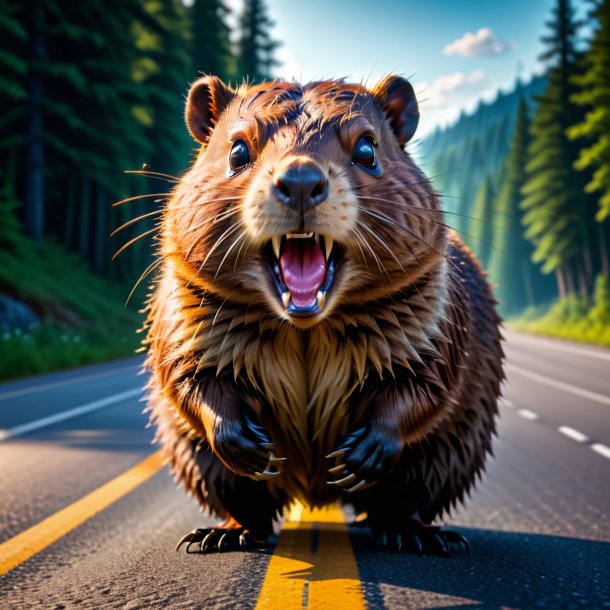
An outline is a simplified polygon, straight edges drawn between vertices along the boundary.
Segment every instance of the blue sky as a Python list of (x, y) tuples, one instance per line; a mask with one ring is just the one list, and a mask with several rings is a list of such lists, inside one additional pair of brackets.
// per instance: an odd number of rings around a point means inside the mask
[[(465, 0), (266, 0), (270, 17), (276, 22), (272, 35), (283, 43), (277, 54), (283, 65), (277, 69), (277, 75), (302, 81), (332, 77), (347, 77), (351, 80), (374, 82), (383, 74), (396, 73), (411, 77), (420, 98), (421, 121), (418, 135), (423, 136), (435, 126), (453, 121), (462, 109), (471, 110), (479, 99), (492, 99), (499, 88), (511, 88), (518, 73), (525, 79), (542, 70), (537, 58), (542, 47), (539, 40), (556, 0)], [(241, 6), (241, 0), (226, 0), (234, 10)], [(582, 11), (582, 0), (576, 0), (575, 6)]]

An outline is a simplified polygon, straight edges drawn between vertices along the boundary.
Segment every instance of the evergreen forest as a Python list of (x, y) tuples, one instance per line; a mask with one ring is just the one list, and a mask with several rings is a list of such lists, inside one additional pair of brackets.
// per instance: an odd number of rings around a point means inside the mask
[(495, 287), (501, 313), (513, 325), (524, 330), (610, 345), (610, 294), (609, 271), (610, 239), (610, 1), (589, 0), (586, 23), (577, 19), (570, 0), (556, 0), (542, 39), (545, 49), (540, 58), (546, 65), (546, 74), (527, 83), (518, 81), (513, 91), (499, 94), (494, 102), (481, 104), (471, 115), (463, 115), (453, 126), (433, 132), (417, 150), (436, 189), (442, 194), (447, 224), (451, 225), (477, 255)]
[[(213, 73), (230, 82), (271, 79), (280, 42), (271, 36), (272, 23), (264, 0), (244, 0), (240, 14), (233, 16), (224, 0), (89, 0), (80, 3), (63, 0), (0, 0), (0, 339), (0, 378), (14, 377), (132, 354), (139, 340), (132, 330), (142, 322), (137, 310), (145, 292), (141, 284), (126, 308), (124, 304), (137, 280), (151, 267), (156, 225), (173, 182), (190, 163), (194, 147), (181, 119), (188, 85), (201, 73)], [(520, 328), (610, 345), (610, 0), (588, 0), (587, 28), (576, 17), (569, 0), (556, 0), (543, 34), (545, 74), (502, 94), (422, 141), (417, 153), (443, 200), (447, 220), (476, 253), (495, 284), (502, 314)]]
[(242, 12), (229, 21), (230, 10), (222, 0), (197, 0), (188, 5), (180, 0), (26, 0), (22, 2), (0, 1), (0, 263), (0, 378), (8, 378), (132, 354), (139, 340), (134, 331), (141, 323), (142, 291), (124, 307), (132, 286), (151, 263), (156, 223), (174, 178), (188, 167), (195, 148), (182, 120), (188, 85), (201, 73), (213, 73), (230, 82), (268, 79), (276, 62), (274, 54), (279, 43), (270, 36), (271, 23), (264, 0), (244, 0)]

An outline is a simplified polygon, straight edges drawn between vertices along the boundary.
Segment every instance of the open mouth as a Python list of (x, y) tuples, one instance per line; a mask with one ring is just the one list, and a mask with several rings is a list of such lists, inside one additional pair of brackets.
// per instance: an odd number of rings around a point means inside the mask
[(312, 233), (291, 233), (273, 237), (264, 248), (264, 254), (270, 268), (272, 278), (280, 301), (286, 312), (297, 317), (310, 317), (319, 313), (324, 309), (328, 292), (332, 285), (336, 266), (340, 253), (339, 248), (331, 237)]

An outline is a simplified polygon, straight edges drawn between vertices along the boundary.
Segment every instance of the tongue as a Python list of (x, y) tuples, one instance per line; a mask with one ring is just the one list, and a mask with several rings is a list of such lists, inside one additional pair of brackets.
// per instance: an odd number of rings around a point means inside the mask
[(309, 239), (288, 239), (279, 260), (284, 282), (290, 291), (293, 304), (297, 307), (311, 307), (315, 302), (318, 290), (323, 281), (326, 271), (325, 259), (319, 244), (313, 238)]

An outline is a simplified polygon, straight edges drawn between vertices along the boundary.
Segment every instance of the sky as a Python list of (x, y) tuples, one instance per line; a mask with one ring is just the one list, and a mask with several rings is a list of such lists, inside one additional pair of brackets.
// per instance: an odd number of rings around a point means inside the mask
[[(421, 116), (418, 136), (423, 137), (435, 127), (453, 122), (462, 110), (472, 111), (481, 99), (492, 100), (500, 89), (507, 90), (512, 88), (518, 75), (526, 81), (544, 68), (537, 59), (542, 49), (540, 40), (556, 0), (266, 0), (269, 16), (275, 23), (271, 36), (282, 43), (276, 54), (282, 64), (276, 71), (276, 76), (305, 82), (324, 78), (343, 77), (352, 82), (375, 83), (381, 76), (393, 73), (410, 78), (418, 95)], [(243, 0), (226, 0), (226, 4), (237, 13)], [(574, 0), (578, 13), (583, 12), (583, 0)]]

